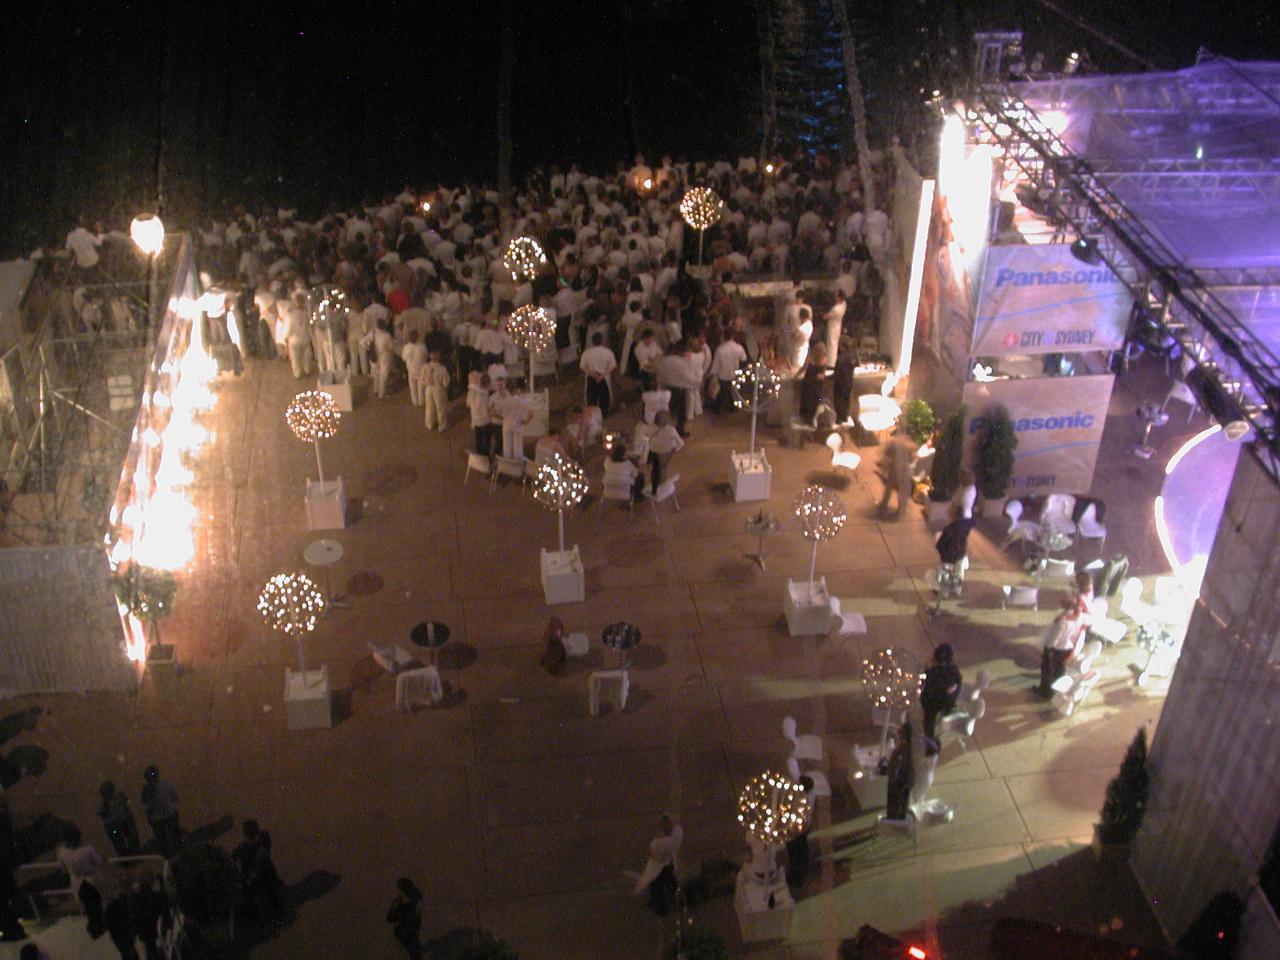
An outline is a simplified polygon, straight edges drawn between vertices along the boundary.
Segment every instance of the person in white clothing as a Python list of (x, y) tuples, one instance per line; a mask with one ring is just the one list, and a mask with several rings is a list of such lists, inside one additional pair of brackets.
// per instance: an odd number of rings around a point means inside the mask
[(662, 815), (659, 833), (651, 842), (645, 867), (637, 879), (635, 893), (648, 892), (649, 907), (660, 915), (664, 915), (675, 906), (675, 896), (677, 887), (676, 862), (683, 839), (683, 829), (668, 816)]
[(843, 325), (843, 321), (847, 308), (847, 301), (843, 291), (838, 288), (835, 292), (835, 301), (832, 307), (824, 314), (825, 328), (825, 341), (827, 348), (827, 362), (829, 366), (834, 366), (838, 357), (838, 347)]
[(418, 370), (419, 389), (422, 395), (425, 408), (425, 424), (428, 429), (436, 429), (442, 432), (447, 429), (447, 392), (451, 381), (448, 369), (443, 365), (439, 352), (432, 352), (428, 361)]
[(386, 397), (391, 368), (395, 351), (394, 340), (389, 329), (388, 321), (382, 319), (369, 336), (374, 352), (373, 374), (375, 394), (380, 400)]
[(610, 382), (609, 378), (617, 367), (617, 361), (612, 351), (604, 345), (604, 337), (602, 333), (597, 333), (592, 336), (592, 345), (583, 352), (579, 364), (586, 378), (586, 404), (599, 407), (604, 417), (608, 417), (611, 399)]
[[(417, 330), (409, 330), (407, 340), (401, 351), (401, 356), (406, 368), (410, 390), (411, 404), (416, 405), (424, 405), (424, 384), (420, 382), (419, 375), (428, 359), (427, 351), (424, 345), (419, 342), (419, 335)], [(428, 410), (426, 419), (430, 420), (432, 414)]]
[(91, 270), (99, 264), (100, 260), (99, 249), (104, 241), (103, 233), (100, 223), (95, 223), (93, 232), (86, 228), (82, 222), (78, 222), (75, 228), (68, 233), (65, 242), (65, 248), (71, 251), (75, 260), (75, 266), (83, 270)]
[(518, 379), (509, 378), (500, 384), (491, 404), (491, 414), (502, 422), (502, 455), (509, 459), (523, 458), (523, 433), (525, 425), (533, 418), (528, 396), (517, 392), (519, 383)]
[(733, 379), (738, 369), (747, 358), (747, 351), (736, 339), (730, 338), (723, 341), (717, 346), (712, 359), (711, 372), (719, 382), (719, 391), (716, 397), (716, 411), (722, 413), (733, 412)]
[(663, 353), (662, 346), (658, 341), (652, 328), (647, 326), (641, 334), (640, 341), (634, 346), (634, 353), (639, 373), (639, 377), (643, 391), (649, 391), (655, 389), (657, 364)]
[(958, 474), (958, 482), (956, 491), (951, 501), (959, 511), (960, 518), (968, 520), (972, 519), (978, 493), (973, 472), (967, 468), (962, 468)]
[(466, 400), (473, 432), (474, 452), (487, 457), (492, 455), (494, 445), (492, 428), (493, 420), (490, 410), (490, 383), (488, 375), (478, 371), (472, 371), (468, 378), (468, 389)]
[(299, 379), (312, 372), (313, 362), (310, 324), (305, 307), (305, 296), (301, 293), (296, 293), (286, 315), (285, 344), (294, 378)]
[(798, 308), (798, 322), (791, 330), (790, 353), (790, 360), (794, 376), (804, 369), (807, 362), (813, 331), (812, 309), (809, 305), (801, 303)]
[(671, 422), (670, 414), (666, 411), (658, 411), (654, 418), (654, 430), (648, 438), (648, 462), (650, 470), (651, 490), (655, 497), (672, 455), (684, 447), (684, 441)]

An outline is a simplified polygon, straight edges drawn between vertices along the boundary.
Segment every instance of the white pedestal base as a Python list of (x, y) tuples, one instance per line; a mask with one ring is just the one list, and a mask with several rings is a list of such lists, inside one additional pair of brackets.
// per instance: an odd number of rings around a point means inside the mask
[(530, 439), (536, 439), (545, 435), (549, 428), (549, 390), (533, 391), (530, 397), (531, 420), (524, 426), (523, 437)]
[(327, 665), (317, 669), (304, 672), (286, 669), (284, 697), (287, 728), (292, 730), (329, 728), (333, 726), (331, 688)]
[(546, 603), (550, 605), (583, 602), (585, 598), (584, 571), (577, 545), (563, 552), (541, 550), (541, 577)]
[[(734, 904), (740, 928), (741, 939), (745, 943), (784, 938), (789, 934), (794, 903), (785, 880), (785, 871), (779, 869), (769, 883), (762, 883), (750, 874), (748, 866), (744, 866), (736, 877)], [(769, 902), (771, 894), (774, 906), (770, 909)]]
[(826, 636), (831, 630), (832, 618), (831, 600), (825, 584), (825, 579), (821, 577), (811, 582), (787, 580), (784, 608), (789, 634), (793, 636)]
[(753, 455), (731, 451), (730, 480), (735, 502), (766, 500), (770, 497), (772, 471), (763, 450), (759, 450)]
[(308, 480), (306, 488), (306, 514), (308, 531), (345, 528), (346, 510), (346, 495), (344, 481), (340, 476), (337, 480), (326, 481), (323, 485), (315, 481)]
[(353, 411), (353, 398), (349, 372), (345, 371), (341, 373), (331, 372), (321, 372), (318, 376), (318, 391), (328, 394), (333, 400), (339, 411), (348, 412)]
[(850, 767), (849, 782), (859, 805), (860, 810), (864, 812), (886, 806), (888, 776), (876, 774), (881, 755), (878, 747), (864, 748), (855, 746), (852, 753)]

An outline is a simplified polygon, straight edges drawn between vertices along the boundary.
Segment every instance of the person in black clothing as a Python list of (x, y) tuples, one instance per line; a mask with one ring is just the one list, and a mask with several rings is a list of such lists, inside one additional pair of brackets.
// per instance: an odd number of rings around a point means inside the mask
[(819, 405), (822, 400), (826, 373), (826, 362), (825, 349), (819, 344), (811, 353), (799, 384), (799, 419), (809, 424), (815, 420)]
[(394, 937), (406, 949), (410, 960), (420, 960), (422, 953), (420, 934), (422, 919), (421, 913), (422, 893), (410, 879), (403, 877), (397, 880), (398, 895), (393, 901), (386, 915), (386, 921), (392, 924)]
[(950, 564), (960, 563), (967, 554), (967, 538), (974, 525), (973, 519), (960, 516), (959, 508), (954, 508), (952, 515), (952, 519), (940, 534), (936, 544), (940, 562)]
[(410, 222), (406, 222), (403, 227), (403, 233), (397, 244), (396, 251), (402, 262), (406, 263), (410, 260), (427, 257), (427, 252), (423, 239), (417, 232), (415, 225)]
[(936, 726), (938, 717), (954, 709), (962, 680), (960, 671), (953, 662), (953, 651), (950, 645), (945, 643), (935, 647), (933, 664), (926, 669), (920, 695), (920, 701), (924, 717), (924, 735), (931, 740), (936, 739)]
[(898, 741), (888, 760), (887, 771), (887, 801), (885, 818), (889, 820), (905, 820), (909, 814), (910, 797), (914, 782), (914, 759), (912, 747), (912, 728), (910, 722), (904, 722), (900, 728)]
[(812, 824), (812, 793), (814, 782), (811, 777), (802, 775), (798, 782), (805, 792), (808, 806), (802, 830), (785, 844), (787, 864), (787, 882), (792, 891), (797, 893), (803, 890), (806, 881), (810, 863), (809, 834)]
[(159, 886), (157, 879), (148, 874), (139, 879), (129, 897), (128, 902), (132, 926), (138, 938), (143, 944), (147, 960), (160, 960), (163, 956), (158, 943), (161, 933), (169, 929), (169, 900)]
[(849, 419), (854, 383), (854, 370), (857, 357), (852, 339), (842, 336), (839, 341), (838, 356), (834, 367), (833, 382), (833, 405), (837, 424), (843, 424)]
[(245, 912), (250, 919), (257, 919), (260, 904), (265, 904), (269, 920), (279, 921), (284, 915), (283, 886), (271, 856), (271, 837), (255, 820), (246, 820), (243, 824), (244, 841), (233, 851), (232, 858), (239, 866)]
[(122, 893), (113, 898), (107, 905), (104, 912), (104, 920), (107, 931), (113, 943), (119, 952), (122, 960), (140, 960), (135, 945), (136, 938), (127, 896)]
[(26, 940), (27, 934), (20, 922), (14, 900), (17, 894), (17, 885), (14, 873), (20, 862), (14, 837), (12, 821), (7, 801), (0, 797), (0, 940), (7, 942)]
[(139, 854), (141, 847), (135, 819), (126, 796), (109, 780), (103, 782), (100, 788), (101, 801), (98, 809), (98, 813), (108, 837), (118, 856), (130, 856)]

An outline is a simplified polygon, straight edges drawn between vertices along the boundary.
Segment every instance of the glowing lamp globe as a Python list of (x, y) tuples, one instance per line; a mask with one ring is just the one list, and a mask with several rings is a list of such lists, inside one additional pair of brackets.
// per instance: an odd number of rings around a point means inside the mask
[(752, 409), (758, 404), (773, 398), (778, 394), (781, 384), (781, 379), (777, 372), (762, 362), (758, 362), (750, 366), (738, 369), (734, 374), (733, 382), (737, 390), (734, 400), (735, 406), (741, 409)]
[(555, 323), (545, 310), (535, 305), (525, 305), (515, 309), (506, 319), (505, 328), (512, 341), (528, 350), (532, 353), (546, 349), (554, 341)]
[(516, 282), (532, 280), (547, 262), (547, 258), (540, 244), (533, 237), (523, 236), (512, 239), (503, 252), (502, 256), (504, 265)]
[(562, 456), (558, 453), (553, 453), (550, 459), (540, 465), (534, 479), (534, 497), (537, 502), (558, 513), (559, 551), (564, 554), (564, 510), (573, 507), (582, 501), (588, 489), (585, 473), (579, 464)]
[(721, 218), (724, 206), (723, 202), (714, 191), (707, 187), (694, 187), (686, 192), (680, 203), (680, 211), (687, 224), (696, 230), (703, 231), (718, 222)]
[(805, 792), (799, 783), (775, 771), (767, 770), (746, 783), (738, 799), (738, 820), (746, 829), (749, 835), (763, 846), (768, 847), (783, 843), (799, 834), (803, 829), (808, 808)]
[(141, 251), (149, 256), (155, 256), (162, 250), (165, 233), (163, 224), (159, 217), (152, 214), (144, 213), (134, 218), (130, 226), (130, 234), (131, 238)]
[(794, 498), (792, 505), (794, 514), (801, 523), (802, 536), (806, 539), (817, 542), (833, 538), (840, 531), (847, 519), (847, 511), (841, 498), (833, 492), (816, 485), (810, 485)]
[(297, 644), (300, 668), (304, 675), (307, 671), (302, 638), (314, 630), (326, 604), (324, 595), (313, 581), (303, 573), (276, 574), (268, 580), (260, 593), (257, 608), (264, 621), (272, 630), (294, 638)]
[(300, 440), (311, 442), (333, 437), (337, 431), (341, 416), (333, 399), (329, 394), (319, 391), (305, 391), (298, 394), (285, 411), (286, 422)]

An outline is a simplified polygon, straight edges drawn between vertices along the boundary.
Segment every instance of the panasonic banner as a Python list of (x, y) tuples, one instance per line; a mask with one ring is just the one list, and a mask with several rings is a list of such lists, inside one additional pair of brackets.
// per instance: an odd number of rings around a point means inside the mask
[(1105, 264), (1091, 266), (1074, 257), (1069, 244), (993, 246), (988, 251), (975, 322), (972, 355), (976, 357), (1021, 354), (1065, 353), (1121, 349), (1132, 302), (1129, 292)]
[(1080, 495), (1090, 491), (1115, 376), (1107, 375), (1013, 379), (966, 383), (962, 400), (967, 407), (966, 438), (967, 462), (973, 463), (973, 451), (982, 429), (984, 418), (996, 405), (1002, 405), (1010, 412), (1018, 442), (1009, 497), (1058, 492)]

